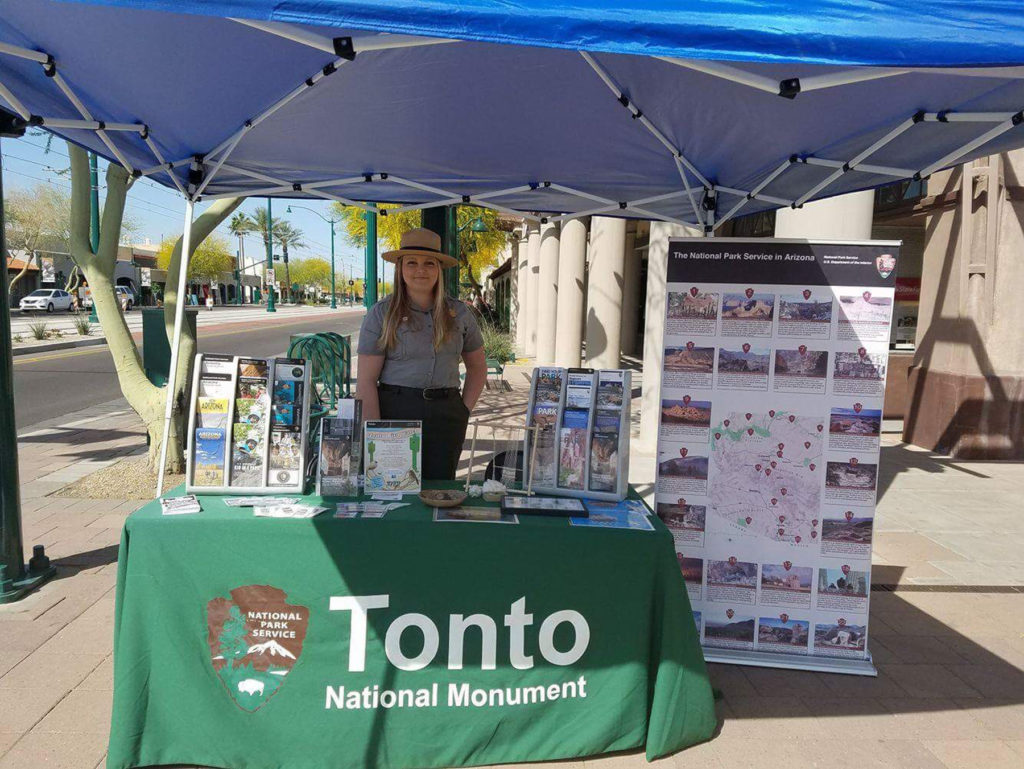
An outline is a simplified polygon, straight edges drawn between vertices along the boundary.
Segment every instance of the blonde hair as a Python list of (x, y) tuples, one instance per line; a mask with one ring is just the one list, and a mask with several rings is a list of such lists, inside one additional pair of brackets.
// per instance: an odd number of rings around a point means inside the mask
[[(378, 348), (385, 352), (393, 350), (397, 342), (398, 329), (402, 322), (407, 322), (410, 316), (411, 308), (408, 293), (402, 273), (402, 261), (404, 257), (399, 257), (395, 272), (394, 291), (384, 317), (381, 336), (378, 341)], [(437, 351), (454, 331), (454, 312), (449, 309), (445, 292), (443, 271), (438, 263), (438, 278), (435, 288), (434, 300), (431, 312), (433, 319), (433, 348)]]

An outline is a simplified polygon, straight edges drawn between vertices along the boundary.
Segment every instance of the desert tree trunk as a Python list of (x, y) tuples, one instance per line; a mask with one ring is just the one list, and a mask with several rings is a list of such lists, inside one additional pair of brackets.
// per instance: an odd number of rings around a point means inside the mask
[[(90, 243), (90, 186), (87, 154), (82, 148), (68, 143), (72, 184), (70, 253), (89, 284), (98, 320), (106, 338), (123, 396), (145, 424), (148, 432), (150, 467), (156, 471), (163, 434), (163, 421), (166, 390), (151, 383), (145, 375), (141, 356), (128, 328), (115, 292), (114, 272), (127, 192), (130, 185), (129, 176), (123, 167), (110, 163), (106, 175), (107, 194), (102, 213), (98, 248), (94, 252)], [(189, 379), (196, 347), (195, 339), (185, 325), (182, 333), (178, 359), (178, 369), (171, 385), (176, 396), (168, 445), (166, 471), (174, 473), (183, 472), (185, 440), (183, 416), (188, 404), (183, 403), (185, 386)], [(196, 218), (192, 226), (190, 253), (242, 202), (243, 198), (220, 199)], [(165, 329), (171, 341), (177, 297), (177, 284), (181, 266), (181, 241), (180, 237), (173, 250), (168, 267), (164, 306)]]

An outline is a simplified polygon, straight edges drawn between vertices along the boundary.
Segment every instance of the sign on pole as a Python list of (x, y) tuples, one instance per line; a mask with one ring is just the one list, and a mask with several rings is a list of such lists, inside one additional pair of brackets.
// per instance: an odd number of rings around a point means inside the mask
[(273, 285), (275, 282), (275, 269), (267, 269), (265, 272), (265, 280), (268, 285)]
[(54, 260), (53, 257), (40, 257), (41, 279), (41, 283), (54, 283), (56, 279), (55, 274)]
[(669, 250), (656, 494), (657, 512), (672, 532), (707, 660), (874, 675), (867, 641), (872, 538), (879, 465), (879, 447), (898, 243), (878, 241), (851, 243), (716, 239), (670, 239)]
[(141, 268), (140, 273), (140, 283), (142, 287), (151, 287), (152, 283), (151, 276), (151, 268)]

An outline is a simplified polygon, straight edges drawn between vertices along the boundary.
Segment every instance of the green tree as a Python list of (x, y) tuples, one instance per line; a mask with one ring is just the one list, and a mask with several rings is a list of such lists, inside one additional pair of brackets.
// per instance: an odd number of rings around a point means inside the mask
[(70, 239), (70, 217), (71, 205), (70, 196), (62, 189), (50, 184), (39, 184), (30, 190), (18, 189), (11, 191), (4, 201), (6, 243), (8, 248), (7, 265), (13, 258), (13, 252), (20, 251), (25, 253), (24, 266), (8, 283), (9, 295), (27, 272), (32, 261), (34, 253), (44, 242), (52, 248), (54, 244), (68, 251)]
[(329, 289), (330, 279), (330, 263), (325, 259), (318, 257), (312, 257), (295, 262), (292, 269), (292, 278), (303, 290), (318, 293)]
[[(114, 273), (127, 193), (131, 181), (124, 167), (111, 163), (106, 170), (106, 196), (101, 214), (99, 246), (94, 252), (90, 240), (90, 173), (86, 150), (68, 142), (71, 167), (71, 201), (70, 254), (88, 281), (101, 327), (104, 333), (123, 395), (147, 427), (150, 465), (156, 471), (164, 434), (164, 412), (167, 390), (149, 381), (143, 368), (141, 357), (129, 330), (115, 293)], [(167, 471), (179, 473), (184, 471), (185, 423), (185, 384), (190, 381), (197, 342), (185, 324), (180, 341), (177, 370), (172, 377), (174, 407), (167, 445)], [(242, 202), (242, 198), (218, 199), (194, 220), (190, 248), (193, 252)], [(174, 246), (167, 264), (166, 290), (164, 296), (164, 323), (167, 336), (171, 340), (178, 297), (177, 286), (181, 262), (181, 239)]]
[(236, 605), (232, 605), (229, 612), (229, 617), (225, 622), (218, 639), (219, 643), (219, 652), (225, 659), (232, 660), (240, 659), (246, 655), (248, 648), (245, 638), (247, 631), (244, 619), (240, 610)]
[[(231, 252), (228, 243), (225, 239), (215, 235), (210, 235), (196, 249), (189, 263), (188, 276), (189, 280), (205, 280), (214, 281), (218, 280), (222, 273), (233, 271), (235, 257)], [(159, 247), (157, 255), (157, 264), (158, 268), (167, 270), (178, 238), (164, 240)]]

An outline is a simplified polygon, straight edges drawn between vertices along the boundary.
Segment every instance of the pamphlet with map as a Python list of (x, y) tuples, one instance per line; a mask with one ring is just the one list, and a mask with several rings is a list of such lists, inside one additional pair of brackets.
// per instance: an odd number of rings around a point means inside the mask
[(671, 532), (704, 647), (719, 661), (736, 661), (745, 651), (780, 655), (783, 664), (800, 667), (800, 658), (827, 657), (870, 667), (867, 641), (872, 531), (878, 478), (880, 425), (899, 244), (879, 241), (851, 243), (718, 238), (669, 240), (666, 322), (655, 497), (657, 513)]
[(371, 420), (364, 423), (364, 460), (365, 492), (398, 491), (405, 493), (417, 493), (421, 490), (422, 466), (422, 421)]
[(232, 462), (229, 486), (253, 488), (265, 486), (268, 420), (270, 401), (268, 393), (268, 365), (266, 360), (260, 359), (240, 358), (237, 365), (237, 377), (234, 419), (232, 427)]

